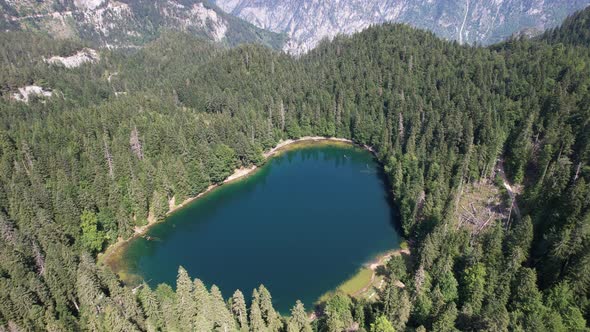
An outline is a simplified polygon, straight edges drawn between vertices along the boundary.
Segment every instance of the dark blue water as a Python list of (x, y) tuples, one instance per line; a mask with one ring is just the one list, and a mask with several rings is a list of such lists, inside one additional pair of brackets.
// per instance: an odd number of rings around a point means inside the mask
[(380, 168), (369, 152), (348, 145), (318, 144), (284, 152), (271, 160), (253, 175), (243, 180), (224, 185), (173, 214), (165, 222), (152, 227), (147, 234), (157, 240), (149, 241), (140, 237), (129, 244), (121, 258), (127, 272), (139, 275), (153, 287), (162, 282), (174, 286), (179, 265), (187, 269), (191, 277), (202, 279), (207, 285), (218, 284), (226, 298), (239, 288), (247, 295), (261, 283), (269, 289), (276, 309), (286, 314), (298, 298), (310, 309), (319, 296), (337, 286), (356, 272), (361, 265), (379, 253), (399, 246), (400, 239), (394, 228), (395, 221), (384, 181), (380, 175)]

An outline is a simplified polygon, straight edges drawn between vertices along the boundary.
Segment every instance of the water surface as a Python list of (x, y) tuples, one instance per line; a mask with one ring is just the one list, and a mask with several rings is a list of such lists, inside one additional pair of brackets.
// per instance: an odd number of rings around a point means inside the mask
[(227, 299), (235, 289), (241, 289), (248, 297), (252, 290), (262, 283), (271, 291), (275, 308), (286, 314), (298, 298), (310, 309), (319, 296), (335, 287), (352, 275), (366, 262), (379, 253), (398, 247), (400, 239), (394, 228), (395, 221), (386, 186), (380, 172), (380, 168), (370, 153), (359, 148), (342, 144), (324, 143), (304, 146), (286, 151), (270, 160), (258, 171), (245, 179), (224, 185), (173, 214), (164, 222), (151, 228), (147, 234), (155, 240), (140, 238), (131, 241), (121, 256), (121, 263), (129, 273), (138, 275), (154, 287), (161, 282), (174, 286), (179, 265), (183, 266), (193, 278), (200, 278), (208, 285), (217, 284)]

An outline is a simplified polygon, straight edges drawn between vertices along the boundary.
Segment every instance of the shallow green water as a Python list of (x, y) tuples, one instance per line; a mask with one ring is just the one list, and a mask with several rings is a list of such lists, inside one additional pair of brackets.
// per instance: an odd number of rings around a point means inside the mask
[(319, 296), (334, 288), (356, 272), (359, 267), (379, 253), (398, 247), (400, 239), (394, 227), (396, 222), (379, 166), (368, 152), (355, 147), (339, 144), (318, 144), (287, 151), (272, 159), (257, 172), (243, 180), (224, 185), (199, 199), (170, 216), (166, 222), (156, 225), (149, 230), (148, 235), (156, 239), (151, 241), (141, 238), (131, 241), (120, 258), (127, 271), (142, 276), (152, 287), (164, 282), (174, 286), (179, 264), (185, 267), (192, 278), (201, 278), (207, 285), (218, 284), (226, 298), (239, 288), (248, 296), (261, 282), (272, 292), (274, 307), (285, 314), (298, 298), (310, 309)]

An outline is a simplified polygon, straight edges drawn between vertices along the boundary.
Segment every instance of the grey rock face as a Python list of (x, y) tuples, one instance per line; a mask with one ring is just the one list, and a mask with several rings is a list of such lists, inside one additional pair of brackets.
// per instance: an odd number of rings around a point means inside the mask
[(323, 38), (329, 38), (339, 34), (349, 34), (363, 29), (372, 24), (387, 22), (399, 22), (430, 30), (442, 37), (464, 43), (490, 44), (500, 41), (514, 33), (524, 30), (531, 31), (541, 31), (557, 25), (568, 15), (590, 4), (590, 0), (215, 0), (217, 5), (227, 12), (242, 18), (258, 27), (276, 32), (286, 33), (290, 37), (283, 50), (293, 53), (302, 53), (311, 49)]
[(71, 1), (55, 0), (42, 1), (30, 0), (3, 0), (4, 4), (0, 8), (0, 29), (5, 30), (37, 30), (48, 33), (59, 38), (78, 38), (90, 41), (104, 47), (124, 47), (131, 48), (139, 46), (152, 39), (163, 29), (179, 30), (197, 35), (213, 41), (234, 45), (242, 42), (261, 43), (276, 47), (283, 38), (277, 34), (265, 31), (224, 12), (214, 5), (202, 0), (75, 0)]

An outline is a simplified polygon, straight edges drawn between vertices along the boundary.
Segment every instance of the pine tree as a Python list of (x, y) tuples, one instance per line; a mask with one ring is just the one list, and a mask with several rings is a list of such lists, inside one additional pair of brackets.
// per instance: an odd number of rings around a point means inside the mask
[(411, 308), (411, 303), (408, 294), (404, 289), (401, 289), (392, 278), (388, 283), (385, 292), (385, 299), (384, 312), (386, 317), (394, 326), (396, 330), (403, 331), (410, 316)]
[(215, 284), (211, 288), (211, 309), (213, 313), (214, 323), (214, 327), (215, 331), (223, 332), (236, 331), (235, 322), (225, 302), (219, 289)]
[(210, 294), (201, 280), (195, 278), (194, 283), (194, 289), (193, 296), (196, 306), (196, 311), (195, 326), (196, 330), (201, 331), (211, 331), (214, 325), (213, 316), (212, 302)]
[(163, 327), (163, 320), (160, 307), (158, 300), (148, 285), (144, 283), (139, 290), (138, 294), (138, 298), (140, 302), (141, 306), (146, 317), (146, 327), (148, 331), (155, 331)]
[(310, 322), (305, 311), (304, 305), (298, 299), (295, 305), (291, 311), (291, 316), (287, 322), (287, 332), (311, 332), (312, 330)]
[(80, 218), (81, 220), (81, 227), (82, 231), (81, 242), (85, 249), (89, 250), (91, 252), (95, 252), (101, 250), (106, 236), (104, 232), (97, 229), (98, 224), (98, 220), (95, 213), (85, 210)]
[(250, 325), (252, 332), (262, 332), (266, 331), (266, 325), (264, 321), (260, 307), (260, 300), (258, 291), (254, 288), (252, 296), (252, 302), (250, 308)]
[(371, 327), (370, 332), (394, 332), (396, 331), (392, 325), (389, 321), (385, 316), (379, 316), (374, 323), (371, 324)]
[(187, 272), (183, 267), (179, 267), (177, 280), (176, 297), (176, 313), (178, 320), (179, 328), (188, 331), (195, 329), (193, 323), (195, 320), (197, 312), (197, 308), (193, 294), (193, 284)]
[(247, 312), (244, 295), (240, 290), (236, 290), (233, 295), (231, 301), (231, 308), (235, 319), (238, 323), (239, 329), (243, 331), (248, 331), (248, 321)]
[(351, 309), (352, 302), (348, 296), (340, 293), (334, 296), (327, 301), (324, 311), (325, 311), (325, 319), (328, 331), (333, 332), (339, 332), (348, 328), (353, 324)]
[(272, 298), (270, 293), (262, 284), (259, 287), (258, 293), (260, 297), (260, 307), (262, 314), (264, 320), (269, 331), (274, 332), (278, 331), (282, 328), (283, 324), (280, 316), (274, 309), (272, 303)]

